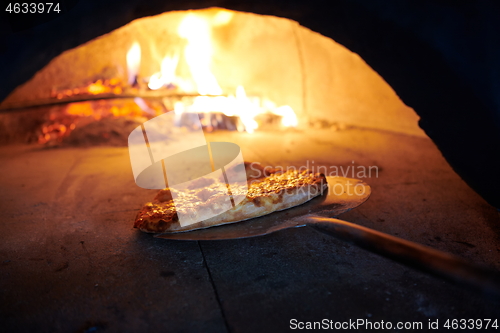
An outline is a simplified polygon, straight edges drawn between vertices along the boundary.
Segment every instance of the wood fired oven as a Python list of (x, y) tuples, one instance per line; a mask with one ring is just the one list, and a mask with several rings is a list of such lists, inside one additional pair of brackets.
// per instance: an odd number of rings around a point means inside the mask
[(157, 193), (135, 185), (126, 142), (132, 129), (166, 112), (175, 112), (179, 133), (193, 131), (191, 117), (200, 117), (207, 141), (230, 141), (239, 145), (246, 160), (283, 167), (297, 166), (364, 180), (373, 189), (370, 201), (340, 218), (441, 250), (497, 270), (500, 266), (500, 236), (497, 185), (498, 115), (487, 94), (479, 95), (460, 66), (455, 69), (443, 46), (423, 32), (433, 21), (408, 27), (398, 19), (428, 16), (407, 11), (426, 8), (432, 12), (460, 16), (465, 7), (442, 5), (402, 6), (395, 12), (363, 2), (337, 2), (332, 9), (320, 3), (241, 3), (237, 1), (179, 3), (154, 1), (144, 4), (132, 1), (67, 3), (68, 13), (40, 26), (28, 27), (12, 22), (3, 59), (12, 63), (3, 82), (0, 108), (2, 201), (2, 287), (2, 323), (12, 331), (236, 331), (282, 331), (290, 328), (290, 321), (349, 320), (422, 322), (425, 328), (431, 320), (499, 318), (497, 300), (421, 273), (306, 228), (285, 231), (259, 238), (213, 242), (186, 242), (155, 239), (132, 228), (135, 213)]

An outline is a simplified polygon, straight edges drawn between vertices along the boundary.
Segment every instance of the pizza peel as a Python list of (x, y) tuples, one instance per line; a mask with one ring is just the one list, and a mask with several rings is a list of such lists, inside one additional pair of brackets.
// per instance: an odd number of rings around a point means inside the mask
[(360, 180), (340, 177), (327, 177), (328, 189), (322, 194), (301, 205), (267, 215), (240, 222), (186, 232), (166, 233), (156, 235), (154, 237), (173, 240), (202, 241), (225, 240), (247, 238), (267, 235), (282, 230), (292, 228), (310, 227), (318, 231), (351, 243), (367, 250), (386, 257), (413, 268), (432, 274), (477, 290), (500, 301), (500, 276), (498, 272), (470, 263), (459, 257), (425, 246), (368, 228), (335, 218), (341, 214), (359, 206), (367, 200), (372, 192), (370, 186)]

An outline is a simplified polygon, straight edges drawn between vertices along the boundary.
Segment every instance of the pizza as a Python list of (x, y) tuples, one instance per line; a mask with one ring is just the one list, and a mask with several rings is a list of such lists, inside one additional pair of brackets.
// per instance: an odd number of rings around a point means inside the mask
[[(226, 185), (223, 181), (217, 182), (208, 178), (200, 178), (190, 184), (189, 191), (180, 197), (176, 196), (175, 205), (172, 194), (173, 188), (166, 188), (159, 191), (152, 202), (146, 203), (136, 216), (134, 227), (149, 233), (171, 233), (188, 231), (242, 221), (290, 208), (302, 204), (323, 193), (327, 186), (326, 177), (320, 173), (314, 173), (309, 170), (298, 171), (293, 169), (286, 170), (264, 167), (257, 163), (244, 162), (247, 175), (247, 184), (231, 184), (231, 194), (236, 194), (247, 189), (246, 197), (238, 204), (225, 212), (215, 201), (218, 195), (226, 195)], [(179, 209), (188, 210), (199, 216), (201, 221), (181, 227), (177, 213)], [(202, 220), (203, 215), (212, 216)], [(231, 168), (227, 172), (231, 172)]]

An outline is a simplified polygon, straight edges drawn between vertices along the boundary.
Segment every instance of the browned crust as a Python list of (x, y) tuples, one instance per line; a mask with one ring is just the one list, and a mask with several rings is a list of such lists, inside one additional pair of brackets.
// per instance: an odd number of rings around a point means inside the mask
[[(321, 194), (327, 186), (326, 177), (322, 174), (315, 174), (308, 170), (300, 172), (291, 170), (283, 172), (275, 169), (264, 169), (260, 165), (245, 163), (248, 180), (248, 192), (245, 199), (235, 207), (218, 215), (203, 221), (183, 227), (180, 225), (171, 194), (168, 188), (159, 191), (152, 202), (144, 205), (137, 215), (134, 226), (142, 231), (150, 233), (179, 232), (200, 229), (223, 224), (237, 222), (260, 216), (299, 205)], [(210, 187), (203, 187), (199, 189), (193, 189), (193, 194), (201, 199), (209, 196), (205, 192), (210, 191)], [(209, 198), (202, 203), (197, 205), (197, 209), (210, 209), (214, 212), (218, 212)], [(232, 187), (233, 194), (237, 194), (239, 189)], [(199, 184), (206, 185), (201, 180)], [(263, 169), (258, 172), (259, 167)]]

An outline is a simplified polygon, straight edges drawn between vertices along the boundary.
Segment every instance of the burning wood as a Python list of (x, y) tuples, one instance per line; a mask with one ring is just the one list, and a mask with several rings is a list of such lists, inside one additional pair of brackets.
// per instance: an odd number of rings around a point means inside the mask
[(51, 97), (61, 100), (62, 99), (75, 96), (84, 96), (106, 94), (111, 94), (118, 95), (122, 94), (124, 86), (122, 82), (119, 78), (115, 78), (107, 80), (99, 79), (94, 82), (88, 84), (87, 86), (78, 88), (70, 89), (65, 89), (58, 91), (56, 89), (52, 89), (51, 93)]
[[(218, 103), (224, 106), (218, 99), (227, 103), (236, 98), (231, 96), (227, 97), (222, 96), (212, 97), (207, 96), (185, 97), (173, 103), (171, 98), (163, 99), (117, 99), (89, 101), (68, 104), (63, 107), (54, 107), (45, 116), (36, 134), (38, 143), (51, 146), (68, 144), (75, 145), (90, 145), (103, 144), (117, 146), (126, 146), (129, 132), (143, 122), (161, 114), (172, 111), (176, 114), (175, 126), (191, 130), (199, 129), (200, 122), (203, 129), (208, 132), (219, 130), (224, 130), (244, 132), (251, 130), (242, 122), (243, 118), (229, 112), (223, 107), (217, 107)], [(251, 120), (255, 123), (255, 127), (278, 129), (282, 126), (284, 121), (290, 120), (286, 114), (286, 108), (282, 107), (284, 116), (263, 112), (255, 115)], [(207, 98), (204, 103), (192, 100), (200, 98)], [(254, 101), (259, 102), (259, 98), (253, 98)], [(200, 107), (207, 104), (209, 107)], [(264, 105), (258, 107), (263, 109)]]
[[(178, 36), (186, 41), (184, 48), (171, 50), (161, 61), (160, 70), (148, 77), (140, 77), (141, 57), (141, 47), (139, 42), (134, 42), (126, 54), (127, 72), (127, 81), (117, 78), (107, 80), (99, 79), (85, 87), (52, 92), (52, 98), (61, 99), (77, 96), (86, 96), (110, 94), (120, 96), (134, 95), (139, 96), (155, 91), (162, 96), (172, 96), (162, 100), (163, 106), (155, 109), (160, 112), (175, 111), (179, 118), (178, 125), (190, 128), (193, 115), (199, 114), (205, 129), (209, 131), (220, 129), (253, 132), (260, 126), (256, 119), (264, 120), (280, 118), (282, 127), (294, 127), (299, 124), (294, 111), (289, 105), (279, 106), (267, 99), (257, 96), (247, 96), (244, 87), (240, 85), (231, 93), (224, 95), (217, 79), (210, 69), (211, 59), (213, 52), (212, 27), (228, 24), (232, 18), (231, 12), (222, 10), (210, 19), (193, 13), (188, 13), (181, 21), (177, 29)], [(150, 117), (156, 114), (141, 98), (133, 103), (124, 103), (131, 108), (124, 111), (122, 106), (109, 106), (109, 103), (84, 103), (68, 105), (66, 112), (70, 120), (55, 122), (44, 126), (38, 142), (44, 143), (65, 138), (71, 131), (69, 126), (76, 127), (76, 116), (92, 117), (96, 120), (101, 117), (133, 116), (138, 113), (142, 116)], [(188, 65), (190, 74), (188, 78), (179, 75), (178, 67), (181, 60)], [(107, 105), (108, 110), (103, 112), (102, 105)], [(141, 111), (137, 113), (137, 106)]]
[[(262, 130), (262, 126), (268, 126), (268, 120), (282, 127), (292, 127), (299, 123), (305, 127), (338, 127), (334, 124), (347, 124), (424, 136), (424, 132), (418, 127), (418, 116), (400, 100), (391, 87), (358, 56), (334, 41), (287, 19), (226, 10), (217, 7), (202, 10), (176, 11), (139, 19), (76, 48), (63, 52), (24, 84), (16, 88), (0, 105), (0, 111), (11, 111), (43, 106), (37, 110), (46, 110), (55, 105), (101, 99), (125, 99), (129, 101), (139, 96), (149, 103), (165, 103), (165, 109), (198, 114), (197, 108), (215, 116), (201, 115), (207, 122), (227, 117), (223, 123), (243, 124), (229, 127), (248, 132)], [(14, 130), (7, 137), (20, 137)]]

